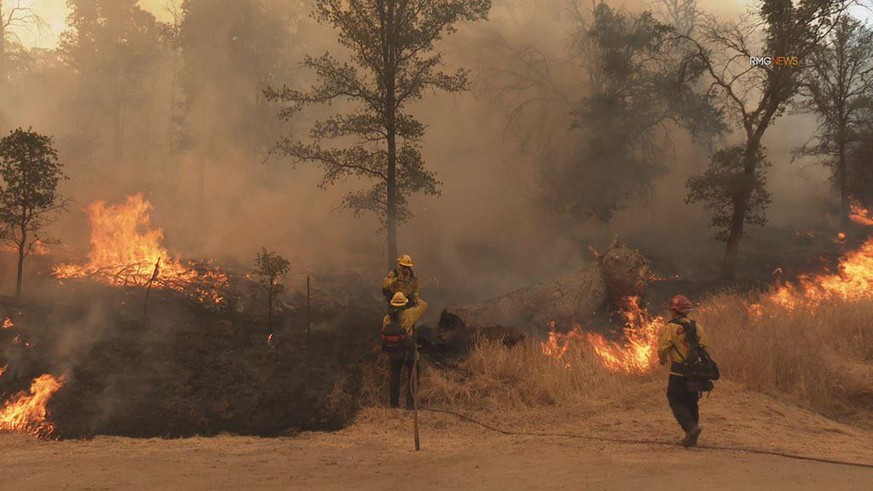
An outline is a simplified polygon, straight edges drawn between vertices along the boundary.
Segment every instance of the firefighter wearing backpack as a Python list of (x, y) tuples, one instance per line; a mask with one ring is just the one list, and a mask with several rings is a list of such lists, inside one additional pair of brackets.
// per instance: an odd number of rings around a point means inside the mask
[(420, 292), (419, 281), (413, 269), (414, 264), (410, 255), (404, 254), (397, 259), (397, 268), (389, 272), (384, 279), (382, 292), (387, 302), (390, 302), (394, 295), (399, 292), (404, 294), (409, 303), (407, 308), (414, 324), (428, 309), (428, 305), (421, 297)]
[(667, 398), (674, 416), (686, 434), (681, 444), (687, 447), (695, 446), (701, 432), (699, 424), (699, 408), (700, 390), (709, 390), (712, 386), (711, 381), (707, 389), (686, 377), (685, 363), (692, 351), (692, 347), (687, 335), (696, 336), (699, 346), (704, 347), (708, 344), (703, 328), (688, 316), (693, 309), (691, 301), (683, 295), (676, 295), (668, 302), (673, 317), (668, 323), (660, 339), (658, 354), (661, 365), (670, 362), (670, 372), (667, 390)]
[(391, 297), (389, 314), (384, 317), (381, 337), (382, 345), (382, 350), (389, 354), (390, 380), (390, 404), (393, 409), (399, 407), (399, 400), (402, 371), (406, 368), (407, 374), (406, 409), (412, 409), (414, 405), (412, 376), (415, 371), (416, 355), (414, 340), (414, 330), (415, 314), (409, 307), (409, 300), (403, 292), (397, 292)]

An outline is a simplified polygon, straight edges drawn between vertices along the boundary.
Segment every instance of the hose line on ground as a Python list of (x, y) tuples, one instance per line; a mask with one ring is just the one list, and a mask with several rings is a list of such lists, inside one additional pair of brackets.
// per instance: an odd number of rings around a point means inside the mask
[[(448, 410), (420, 406), (419, 409), (437, 413), (442, 413), (454, 416), (465, 421), (504, 435), (518, 436), (570, 438), (616, 443), (654, 445), (676, 447), (675, 443), (656, 440), (640, 439), (625, 439), (567, 433), (558, 433), (515, 431), (502, 429), (477, 420), (464, 414)], [(701, 445), (697, 448), (713, 450), (731, 451), (755, 454), (776, 456), (790, 459), (808, 461), (838, 465), (852, 466), (873, 469), (873, 464), (862, 463), (807, 456), (776, 451), (749, 448)]]

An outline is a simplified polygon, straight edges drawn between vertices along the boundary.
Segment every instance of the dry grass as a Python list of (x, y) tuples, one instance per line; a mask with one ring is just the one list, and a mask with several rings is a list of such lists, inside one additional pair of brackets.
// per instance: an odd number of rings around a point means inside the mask
[(597, 407), (623, 394), (631, 384), (628, 380), (641, 378), (610, 373), (595, 359), (595, 355), (583, 346), (576, 350), (570, 350), (564, 358), (559, 360), (544, 355), (540, 341), (528, 340), (513, 347), (508, 347), (498, 342), (483, 340), (478, 343), (468, 359), (455, 369), (433, 369), (425, 371), (422, 386), (422, 398), (431, 403), (458, 405), (471, 408), (482, 408), (495, 407), (521, 409), (529, 407), (572, 405), (580, 409)]
[[(834, 303), (792, 311), (764, 299), (761, 315), (751, 314), (750, 307), (758, 298), (734, 294), (726, 294), (708, 298), (695, 315), (707, 331), (713, 356), (719, 363), (724, 378), (746, 384), (750, 389), (788, 398), (801, 405), (832, 415), (849, 416), (855, 414), (859, 423), (869, 416), (869, 405), (873, 400), (873, 301)], [(440, 367), (424, 362), (421, 385), (423, 403), (477, 410), (498, 407), (508, 410), (570, 405), (580, 411), (629, 402), (644, 383), (666, 376), (663, 370), (653, 370), (648, 375), (636, 376), (611, 373), (604, 368), (583, 340), (562, 361), (546, 356), (539, 341), (530, 339), (513, 347), (486, 340), (478, 342), (468, 358), (457, 367)], [(366, 400), (369, 405), (382, 406), (387, 399), (387, 360), (380, 359), (365, 375)]]
[(871, 397), (871, 380), (863, 375), (873, 370), (873, 301), (845, 302), (834, 301), (814, 308), (800, 308), (792, 310), (766, 300), (761, 302), (761, 315), (750, 314), (751, 299), (738, 295), (722, 295), (706, 300), (697, 315), (709, 336), (713, 357), (719, 362), (724, 377), (746, 383), (750, 389), (776, 394), (788, 394), (797, 402), (827, 412), (850, 409), (851, 403)]
[[(478, 341), (468, 357), (456, 367), (438, 366), (424, 360), (421, 381), (421, 399), (424, 404), (480, 409), (499, 407), (506, 409), (522, 409), (534, 407), (572, 405), (581, 409), (599, 407), (625, 393), (635, 380), (650, 380), (650, 376), (629, 376), (610, 373), (597, 361), (595, 355), (584, 346), (569, 351), (564, 359), (557, 360), (544, 355), (540, 341), (530, 339), (509, 348), (499, 341), (485, 340)], [(388, 365), (387, 358), (382, 357), (364, 373), (364, 400), (366, 405), (381, 406), (387, 401)]]

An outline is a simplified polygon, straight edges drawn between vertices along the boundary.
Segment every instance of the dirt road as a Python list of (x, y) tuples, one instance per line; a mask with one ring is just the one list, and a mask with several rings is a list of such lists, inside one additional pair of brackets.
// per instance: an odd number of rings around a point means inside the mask
[[(371, 408), (363, 412), (356, 425), (334, 434), (305, 434), (294, 437), (269, 439), (227, 436), (178, 440), (140, 440), (102, 436), (90, 441), (43, 442), (21, 435), (0, 435), (0, 488), (5, 489), (567, 489), (767, 489), (873, 489), (873, 470), (725, 451), (636, 444), (605, 443), (566, 438), (543, 438), (499, 435), (442, 414), (422, 413), (422, 452), (412, 451), (411, 414)], [(836, 423), (813, 413), (729, 385), (709, 401), (704, 401), (705, 427), (702, 443), (770, 449), (863, 462), (873, 462), (873, 433)], [(647, 401), (661, 391), (654, 386), (638, 400), (619, 410), (588, 415), (573, 414), (572, 408), (556, 408), (542, 413), (478, 413), (477, 417), (504, 427), (527, 430), (567, 431), (589, 435), (651, 439), (670, 443), (679, 437), (666, 410)], [(761, 419), (772, 421), (769, 434)]]

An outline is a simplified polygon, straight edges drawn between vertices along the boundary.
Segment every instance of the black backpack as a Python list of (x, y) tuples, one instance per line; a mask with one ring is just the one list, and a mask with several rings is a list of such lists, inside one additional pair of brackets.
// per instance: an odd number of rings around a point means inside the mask
[(401, 326), (397, 320), (391, 319), (391, 322), (384, 326), (380, 336), (382, 351), (387, 352), (394, 352), (409, 348), (411, 345), (411, 341), (405, 330)]
[(689, 387), (694, 384), (697, 388), (697, 391), (707, 391), (712, 389), (712, 381), (717, 381), (720, 377), (720, 372), (716, 363), (709, 355), (703, 346), (700, 345), (700, 341), (698, 335), (696, 321), (688, 319), (686, 323), (678, 320), (671, 321), (671, 323), (682, 325), (685, 331), (685, 337), (689, 344), (689, 352), (687, 357), (685, 357), (681, 363), (677, 364), (676, 369), (690, 382)]

